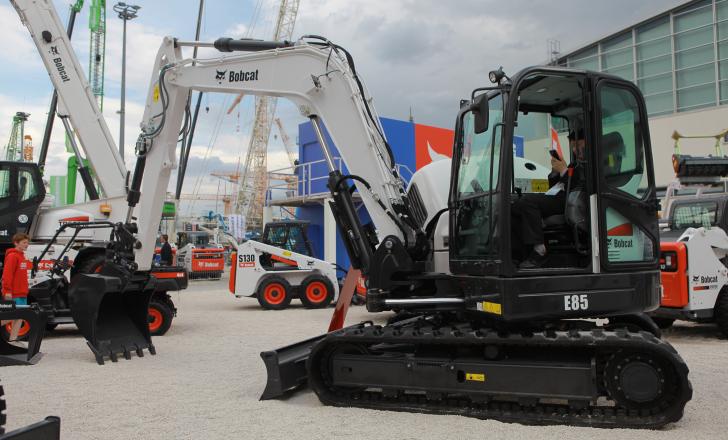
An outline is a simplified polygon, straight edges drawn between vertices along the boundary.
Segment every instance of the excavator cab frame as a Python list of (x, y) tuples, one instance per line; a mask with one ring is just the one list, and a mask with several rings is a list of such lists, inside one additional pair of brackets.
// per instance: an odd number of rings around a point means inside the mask
[(45, 196), (45, 190), (40, 171), (37, 164), (25, 162), (0, 161), (0, 226), (0, 247), (3, 253), (8, 247), (12, 247), (11, 238), (16, 233), (28, 231), (41, 203)]
[[(457, 118), (450, 195), (450, 269), (456, 282), (462, 289), (467, 309), (484, 312), (507, 321), (538, 319), (636, 314), (653, 309), (659, 302), (659, 248), (656, 192), (645, 103), (637, 88), (628, 81), (606, 74), (553, 68), (538, 67), (526, 69), (488, 90), (464, 103)], [(514, 134), (525, 116), (534, 113), (567, 118), (570, 130), (582, 130), (585, 142), (584, 156), (577, 166), (584, 166), (585, 181), (581, 215), (590, 236), (585, 264), (566, 267), (550, 266), (534, 269), (519, 269), (513, 237), (519, 237), (518, 222), (513, 222), (512, 203), (522, 196), (523, 188), (514, 177)], [(525, 145), (526, 154), (549, 156), (541, 146)], [(490, 120), (480, 122), (481, 134), (474, 121), (484, 117)], [(488, 111), (484, 111), (483, 99), (488, 99)]]

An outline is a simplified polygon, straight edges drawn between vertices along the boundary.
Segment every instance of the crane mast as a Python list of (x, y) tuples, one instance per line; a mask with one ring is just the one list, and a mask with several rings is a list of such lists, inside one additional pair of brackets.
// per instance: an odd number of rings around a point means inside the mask
[(105, 0), (92, 0), (90, 5), (89, 18), (90, 42), (89, 75), (89, 81), (93, 95), (96, 97), (99, 107), (103, 112), (104, 82), (105, 54), (106, 22), (106, 4)]
[[(267, 150), (269, 137), (277, 103), (277, 98), (266, 96), (256, 96), (255, 101), (255, 118), (251, 137), (239, 185), (236, 207), (236, 212), (245, 212), (247, 231), (261, 231), (263, 226), (263, 209), (268, 178), (267, 169)], [(290, 40), (292, 36), (300, 0), (282, 0), (272, 41)]]
[(5, 160), (12, 161), (17, 161), (22, 160), (23, 156), (24, 125), (30, 115), (28, 113), (18, 112), (13, 117), (10, 137), (5, 149)]

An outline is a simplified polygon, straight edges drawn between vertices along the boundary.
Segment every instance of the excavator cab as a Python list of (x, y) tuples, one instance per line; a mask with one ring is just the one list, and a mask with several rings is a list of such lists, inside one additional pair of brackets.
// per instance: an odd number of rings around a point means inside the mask
[[(568, 317), (638, 314), (655, 307), (659, 301), (658, 233), (657, 204), (646, 110), (642, 95), (632, 83), (610, 75), (553, 68), (534, 68), (522, 71), (512, 79), (504, 79), (464, 104), (458, 116), (450, 196), (450, 269), (458, 283), (463, 284), (468, 307), (507, 321), (560, 316)], [(537, 179), (519, 179), (519, 168), (535, 162), (552, 172)], [(545, 247), (545, 257), (537, 267), (523, 264), (537, 244)], [(561, 157), (568, 168), (559, 173), (551, 169), (553, 156)], [(478, 285), (485, 282), (490, 288), (484, 291)]]
[(45, 196), (45, 190), (38, 166), (33, 163), (4, 161), (0, 161), (0, 247), (4, 256), (4, 250), (12, 246), (11, 239), (14, 234), (28, 231), (41, 203)]

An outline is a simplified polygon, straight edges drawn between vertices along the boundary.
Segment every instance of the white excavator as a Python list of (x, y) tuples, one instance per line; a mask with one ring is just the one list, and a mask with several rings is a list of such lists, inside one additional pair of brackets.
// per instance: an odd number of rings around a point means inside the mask
[[(128, 183), (128, 173), (71, 45), (70, 39), (51, 2), (42, 1), (12, 0), (12, 4), (30, 33), (55, 89), (54, 98), (58, 105), (57, 114), (63, 124), (78, 164), (88, 161), (93, 172), (86, 166), (79, 169), (90, 201), (58, 207), (48, 205), (39, 164), (23, 162), (0, 162), (0, 169), (8, 175), (8, 189), (0, 200), (0, 216), (3, 226), (0, 236), (0, 255), (11, 245), (10, 238), (17, 232), (27, 232), (32, 238), (25, 257), (35, 262), (30, 281), (29, 301), (44, 313), (47, 323), (36, 329), (26, 319), (19, 334), (34, 340), (57, 325), (75, 323), (94, 351), (98, 360), (103, 359), (105, 353), (114, 360), (117, 353), (127, 354), (151, 346), (151, 335), (162, 335), (169, 329), (176, 310), (168, 291), (185, 289), (187, 285), (187, 275), (182, 267), (153, 267), (154, 280), (146, 291), (150, 296), (139, 301), (114, 303), (113, 294), (107, 298), (98, 295), (85, 301), (74, 301), (69, 295), (69, 283), (80, 274), (100, 272), (111, 255), (110, 239), (118, 225), (126, 220), (126, 199)], [(163, 200), (164, 194), (149, 193), (144, 197), (158, 197)], [(155, 248), (151, 246), (144, 249), (152, 258)]]

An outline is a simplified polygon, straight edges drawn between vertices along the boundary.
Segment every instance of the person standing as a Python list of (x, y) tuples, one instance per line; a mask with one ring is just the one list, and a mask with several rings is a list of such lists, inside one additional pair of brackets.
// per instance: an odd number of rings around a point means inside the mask
[[(24, 253), (27, 249), (29, 244), (29, 236), (24, 233), (17, 233), (12, 238), (14, 248), (8, 249), (5, 254), (2, 278), (2, 291), (3, 299), (13, 301), (18, 305), (27, 305), (27, 298), (29, 289), (28, 284), (28, 271), (31, 265), (26, 258)], [(21, 320), (14, 320), (11, 332), (10, 341), (15, 340), (20, 329)]]
[(172, 254), (172, 250), (171, 246), (168, 241), (168, 235), (164, 233), (161, 237), (162, 243), (160, 254), (160, 264), (164, 266), (168, 266), (172, 265), (173, 256)]

